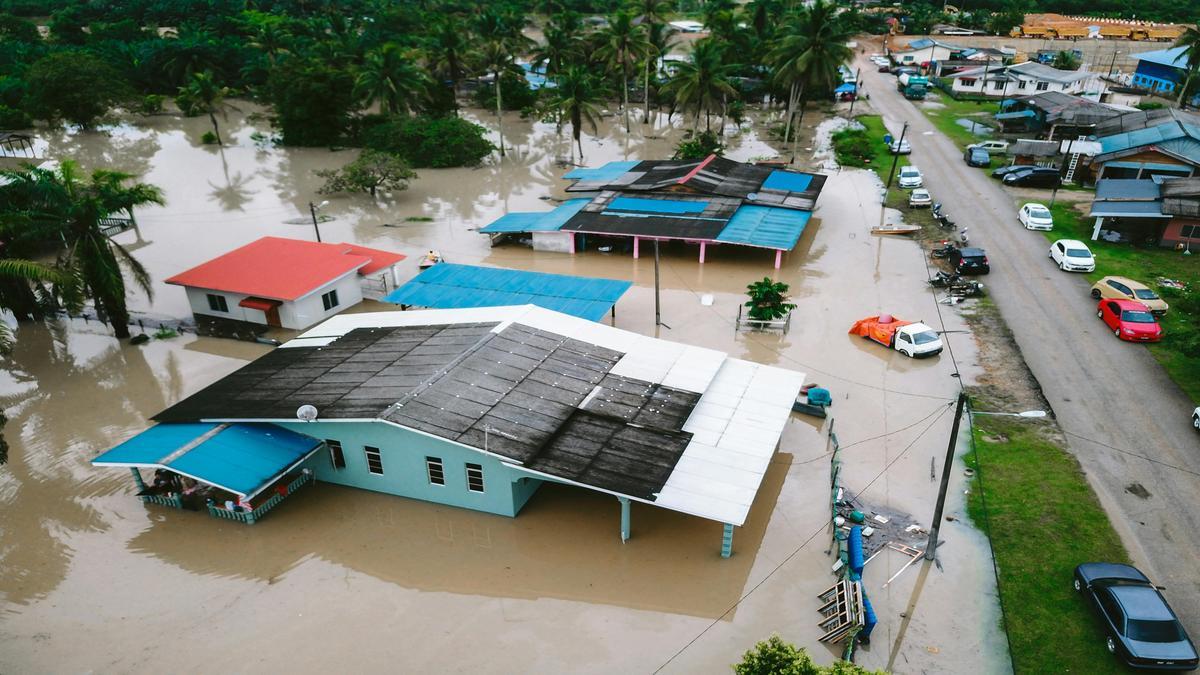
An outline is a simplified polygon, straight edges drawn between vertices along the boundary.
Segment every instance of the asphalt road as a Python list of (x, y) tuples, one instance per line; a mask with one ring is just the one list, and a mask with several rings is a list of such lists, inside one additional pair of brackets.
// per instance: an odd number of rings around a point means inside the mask
[(1049, 243), (1041, 233), (1027, 231), (1017, 223), (1015, 199), (994, 179), (965, 165), (961, 151), (895, 90), (895, 77), (880, 73), (860, 56), (864, 82), (872, 106), (881, 113), (895, 136), (905, 121), (910, 124), (906, 137), (914, 148), (910, 161), (923, 171), (926, 186), (960, 227), (970, 226), (971, 244), (986, 248), (992, 271), (984, 281), (1068, 438), (1068, 446), (1080, 462), (1136, 564), (1156, 582), (1168, 587), (1165, 594), (1195, 640), (1200, 637), (1200, 440), (1189, 419), (1194, 405), (1143, 346), (1118, 341), (1097, 317), (1087, 281), (1082, 275), (1062, 272), (1047, 258)]

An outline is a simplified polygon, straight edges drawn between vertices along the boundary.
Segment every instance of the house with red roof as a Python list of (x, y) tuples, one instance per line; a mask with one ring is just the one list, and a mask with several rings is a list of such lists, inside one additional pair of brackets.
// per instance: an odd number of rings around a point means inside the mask
[(166, 283), (184, 287), (194, 315), (201, 325), (228, 322), (302, 330), (363, 301), (363, 279), (382, 280), (385, 290), (388, 283), (396, 284), (395, 265), (406, 257), (400, 254), (346, 243), (326, 243), (275, 237), (264, 237), (167, 279)]

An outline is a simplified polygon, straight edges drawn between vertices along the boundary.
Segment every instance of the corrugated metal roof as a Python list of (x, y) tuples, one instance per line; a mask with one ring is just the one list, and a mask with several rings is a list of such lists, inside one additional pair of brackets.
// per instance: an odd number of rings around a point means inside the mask
[(760, 206), (742, 206), (734, 214), (726, 226), (714, 240), (776, 249), (790, 250), (794, 247), (811, 217), (811, 212)]
[(530, 304), (594, 321), (602, 318), (632, 284), (625, 281), (443, 263), (429, 268), (384, 298), (387, 303), (447, 309)]
[(244, 497), (252, 496), (315, 451), (322, 443), (314, 438), (269, 424), (234, 423), (228, 424), (185, 423), (156, 425), (94, 459), (92, 465), (167, 469)]
[(570, 180), (601, 181), (615, 180), (638, 165), (640, 161), (617, 161), (609, 162), (598, 168), (577, 168), (565, 174), (562, 178)]
[(488, 225), (478, 231), (487, 234), (550, 231), (557, 231), (572, 217), (592, 200), (586, 198), (574, 198), (566, 201), (552, 211), (546, 212), (519, 212), (506, 214)]
[(1098, 200), (1093, 202), (1088, 217), (1134, 217), (1165, 218), (1161, 211), (1161, 202), (1157, 200), (1153, 201), (1102, 201)]
[(1132, 55), (1135, 60), (1144, 61), (1160, 65), (1182, 69), (1186, 68), (1186, 47), (1175, 47), (1170, 49), (1142, 52)]
[(1155, 182), (1149, 179), (1100, 179), (1096, 185), (1096, 201), (1152, 201), (1160, 198), (1160, 188)]

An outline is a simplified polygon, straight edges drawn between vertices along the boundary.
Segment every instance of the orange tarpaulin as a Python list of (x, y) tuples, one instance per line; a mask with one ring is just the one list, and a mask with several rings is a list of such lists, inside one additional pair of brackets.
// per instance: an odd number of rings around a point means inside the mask
[(858, 321), (849, 329), (849, 334), (870, 338), (886, 346), (891, 346), (893, 336), (896, 330), (913, 322), (900, 320), (890, 315), (868, 317)]

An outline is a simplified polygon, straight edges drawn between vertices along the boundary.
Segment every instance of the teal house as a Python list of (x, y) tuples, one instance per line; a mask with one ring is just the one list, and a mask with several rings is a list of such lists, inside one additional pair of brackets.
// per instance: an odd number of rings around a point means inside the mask
[(734, 528), (744, 524), (804, 380), (801, 373), (731, 358), (722, 352), (656, 339), (532, 305), (358, 314), (336, 316), (155, 416), (156, 426), (94, 459), (94, 465), (130, 468), (144, 501), (181, 508), (198, 507), (217, 517), (252, 523), (302, 488), (332, 483), (515, 518), (546, 481), (610, 494), (619, 505), (622, 540), (630, 535), (630, 503), (635, 501), (723, 523), (722, 555), (730, 555)]

